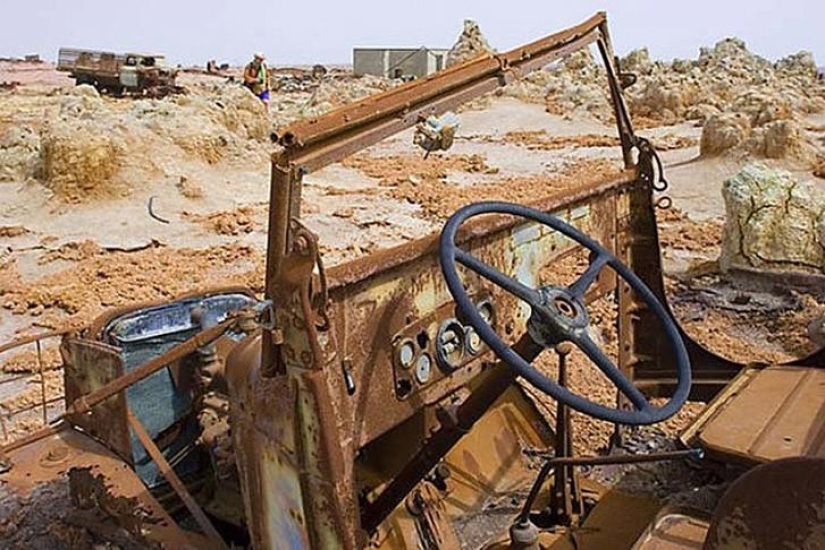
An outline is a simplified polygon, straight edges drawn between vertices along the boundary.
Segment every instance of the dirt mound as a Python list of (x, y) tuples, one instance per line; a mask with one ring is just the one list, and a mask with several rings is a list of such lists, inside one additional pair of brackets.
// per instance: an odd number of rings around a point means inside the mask
[(750, 121), (746, 116), (740, 113), (725, 113), (712, 116), (704, 125), (700, 145), (700, 151), (702, 155), (710, 156), (717, 155), (742, 144), (750, 136), (752, 128)]
[(336, 80), (330, 79), (322, 81), (313, 91), (301, 90), (289, 93), (279, 93), (273, 97), (271, 104), (271, 115), (274, 128), (282, 128), (303, 118), (316, 117), (333, 109), (371, 95), (385, 91), (396, 85), (401, 81), (394, 81), (369, 75), (365, 75), (360, 77), (342, 80)]
[(623, 70), (636, 71), (640, 81), (625, 92), (632, 113), (660, 124), (670, 124), (688, 120), (696, 120), (703, 124), (702, 155), (732, 154), (745, 156), (752, 155), (770, 158), (789, 158), (807, 163), (811, 163), (814, 146), (800, 128), (800, 120), (807, 114), (825, 112), (825, 86), (816, 80), (816, 65), (810, 52), (799, 52), (773, 63), (749, 51), (741, 39), (731, 38), (720, 41), (712, 48), (703, 47), (697, 60), (675, 60), (671, 63), (651, 62), (645, 49), (633, 52), (621, 60)]
[(222, 235), (238, 235), (252, 232), (257, 229), (263, 229), (264, 225), (260, 222), (266, 219), (266, 205), (259, 206), (243, 206), (230, 211), (212, 213), (204, 216), (184, 212), (183, 217), (200, 224), (210, 231)]
[(504, 95), (517, 98), (523, 101), (544, 104), (547, 112), (570, 117), (580, 115), (604, 121), (608, 121), (612, 115), (605, 72), (595, 59), (589, 50), (581, 50), (570, 55), (547, 68), (530, 73), (526, 77), (507, 86), (503, 91)]
[[(811, 144), (793, 128), (804, 114), (825, 112), (825, 86), (816, 80), (816, 64), (810, 52), (799, 52), (773, 63), (749, 51), (742, 40), (731, 38), (720, 41), (713, 48), (703, 47), (697, 60), (675, 60), (669, 63), (651, 62), (646, 50), (636, 50), (621, 60), (623, 70), (637, 72), (640, 81), (625, 92), (632, 113), (660, 124), (669, 124), (687, 120), (696, 120), (706, 124), (707, 136), (702, 136), (708, 154), (717, 155), (747, 142), (744, 152), (768, 157), (791, 156), (809, 162)], [(731, 118), (737, 114), (747, 117), (753, 133)]]
[[(241, 85), (227, 83), (198, 86), (191, 94), (171, 96), (160, 100), (148, 99), (129, 101), (102, 97), (90, 86), (78, 86), (59, 99), (59, 111), (38, 130), (9, 128), (0, 140), (0, 180), (20, 181), (36, 177), (49, 187), (57, 198), (73, 202), (128, 194), (138, 185), (160, 180), (168, 176), (176, 179), (197, 174), (198, 163), (215, 164), (226, 162), (265, 162), (269, 143), (270, 124), (263, 104)], [(192, 194), (192, 189), (181, 192)]]
[(204, 194), (203, 188), (196, 182), (185, 176), (181, 176), (176, 186), (181, 195), (190, 199), (196, 199), (203, 198)]
[(79, 201), (87, 198), (113, 195), (119, 186), (112, 180), (124, 163), (128, 148), (126, 132), (116, 126), (114, 117), (100, 97), (95, 95), (71, 95), (62, 100), (59, 118), (45, 125), (41, 138), (42, 176), (56, 195), (71, 201)]
[(456, 42), (447, 54), (446, 65), (448, 67), (460, 64), (484, 55), (495, 53), (483, 35), (478, 24), (474, 21), (469, 19), (464, 21), (464, 26), (461, 34)]
[(753, 128), (747, 115), (741, 112), (729, 112), (711, 116), (703, 127), (700, 149), (702, 155), (715, 156), (725, 153), (776, 159), (793, 159), (806, 163), (811, 163), (815, 154), (813, 145), (805, 140), (798, 124), (792, 120), (776, 120)]

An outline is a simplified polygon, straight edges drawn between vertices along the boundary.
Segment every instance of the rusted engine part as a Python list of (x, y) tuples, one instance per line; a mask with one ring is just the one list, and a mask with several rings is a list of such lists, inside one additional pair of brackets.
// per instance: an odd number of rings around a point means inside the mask
[(188, 491), (183, 483), (169, 464), (139, 420), (133, 415), (131, 411), (127, 411), (127, 417), (130, 426), (152, 459), (158, 466), (162, 474), (172, 487), (200, 527), (207, 535), (215, 548), (228, 548), (214, 526)]
[[(101, 445), (82, 433), (66, 427), (52, 435), (11, 451), (8, 455), (15, 467), (0, 476), (0, 481), (6, 489), (20, 495), (29, 495), (44, 483), (70, 483), (72, 498), (80, 510), (68, 509), (61, 513), (68, 523), (86, 528), (101, 539), (128, 547), (128, 543), (149, 547), (162, 544), (183, 548), (200, 548), (207, 542), (201, 535), (180, 529), (160, 504), (154, 499), (134, 472), (124, 466), (123, 461)], [(99, 505), (94, 513), (84, 508), (90, 505)], [(48, 506), (54, 503), (35, 503), (40, 506)]]
[(459, 123), (458, 117), (453, 112), (448, 112), (439, 117), (431, 116), (416, 125), (413, 143), (427, 152), (425, 157), (434, 151), (447, 150), (452, 146)]
[[(206, 451), (212, 464), (212, 479), (206, 492), (199, 495), (199, 501), (205, 510), (214, 516), (239, 527), (244, 526), (243, 506), (231, 432), (229, 413), (229, 403), (224, 375), (225, 359), (235, 343), (226, 339), (220, 339), (212, 345), (198, 349), (193, 409), (197, 411), (197, 421), (200, 427), (197, 445)], [(257, 323), (248, 324), (239, 321), (239, 327), (248, 335), (259, 329)]]
[[(83, 417), (98, 405), (122, 392), (133, 384), (155, 373), (169, 364), (179, 360), (201, 348), (217, 338), (233, 325), (237, 323), (237, 319), (232, 318), (201, 332), (127, 374), (116, 378), (89, 393), (75, 398), (72, 402), (67, 404), (66, 411), (60, 418), (55, 420), (54, 424), (60, 424), (64, 419), (68, 419), (71, 423), (83, 422)], [(47, 427), (40, 430), (0, 448), (0, 457), (7, 455), (12, 451), (55, 433), (56, 427)], [(105, 422), (98, 427), (106, 426)]]

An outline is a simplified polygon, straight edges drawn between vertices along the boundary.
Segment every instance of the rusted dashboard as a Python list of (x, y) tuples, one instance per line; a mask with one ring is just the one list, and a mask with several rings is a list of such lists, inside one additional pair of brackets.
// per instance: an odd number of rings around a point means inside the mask
[[(453, 304), (444, 304), (431, 314), (416, 320), (397, 333), (392, 339), (392, 360), (396, 399), (404, 400), (420, 393), (422, 402), (428, 403), (441, 397), (442, 389), (451, 387), (461, 380), (467, 380), (480, 371), (480, 360), (488, 349), (476, 332), (458, 317)], [(488, 323), (495, 327), (495, 306), (489, 293), (479, 293), (474, 296), (476, 307)]]
[[(435, 236), (331, 269), (332, 326), (329, 341), (338, 343), (336, 349), (344, 377), (351, 382), (347, 397), (340, 400), (351, 408), (352, 432), (360, 447), (427, 407), (440, 402), (470, 382), (494, 357), (458, 314), (444, 282), (437, 258), (437, 240)], [(555, 282), (554, 265), (580, 248), (573, 242), (551, 229), (507, 217), (490, 216), (470, 225), (460, 236), (462, 247), (481, 260), (533, 287)], [(588, 234), (627, 261), (629, 252), (629, 216), (631, 190), (646, 193), (634, 179), (596, 185), (534, 205), (557, 215)], [(464, 283), (477, 308), (499, 334), (511, 343), (523, 334), (530, 308), (473, 273), (464, 271)], [(592, 296), (616, 287), (613, 273), (605, 271)]]

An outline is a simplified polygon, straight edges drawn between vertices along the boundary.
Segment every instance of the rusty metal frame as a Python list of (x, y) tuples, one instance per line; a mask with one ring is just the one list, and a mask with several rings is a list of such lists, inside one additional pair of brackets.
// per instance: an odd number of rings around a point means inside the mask
[[(499, 55), (487, 55), (277, 132), (281, 149), (272, 156), (268, 242), (265, 289), (276, 308), (274, 328), (263, 331), (260, 345), (239, 346), (230, 383), (237, 393), (233, 398), (235, 436), (241, 477), (248, 492), (246, 503), (254, 542), (266, 545), (269, 530), (255, 507), (266, 509), (263, 467), (256, 457), (273, 452), (285, 476), (299, 483), (305, 519), (303, 533), (313, 545), (332, 540), (349, 548), (365, 542), (364, 536), (377, 527), (444, 454), (449, 451), (485, 409), (484, 405), (504, 384), (501, 376), (492, 376), (477, 389), (456, 430), (443, 426), (389, 483), (376, 501), (355, 510), (352, 480), (347, 477), (363, 434), (348, 432), (347, 420), (338, 416), (348, 406), (340, 403), (335, 373), (348, 370), (346, 352), (335, 342), (342, 327), (324, 330), (322, 347), (316, 323), (328, 304), (321, 304), (317, 313), (312, 281), (317, 252), (316, 238), (300, 224), (303, 176), (411, 127), (427, 116), (443, 113), (575, 51), (596, 43), (605, 69), (626, 171), (616, 180), (590, 183), (577, 190), (544, 199), (532, 206), (545, 210), (583, 204), (598, 198), (610, 201), (626, 193), (628, 205), (620, 220), (613, 201), (614, 220), (601, 222), (611, 241), (624, 234), (622, 249), (614, 252), (637, 270), (665, 303), (652, 192), (665, 185), (655, 152), (647, 141), (636, 136), (622, 94), (625, 78), (614, 55), (604, 13), (599, 13), (579, 25)], [(620, 321), (630, 344), (621, 359), (633, 376), (644, 369), (649, 379), (648, 392), (666, 392), (672, 382), (671, 365), (650, 352), (664, 347), (654, 318), (620, 291)], [(419, 265), (435, 256), (437, 239), (429, 237), (330, 268), (328, 285), (333, 304), (346, 295), (345, 288), (354, 284), (369, 285), (372, 277), (382, 277), (406, 263)], [(513, 226), (514, 220), (493, 217), (468, 224), (458, 240), (483, 238)], [(272, 391), (286, 402), (278, 405), (279, 415), (263, 426), (265, 402), (271, 407)], [(275, 444), (263, 434), (271, 430), (287, 430), (293, 439)], [(728, 378), (739, 366), (725, 363), (720, 368)], [(270, 396), (262, 401), (258, 389), (264, 388)], [(638, 342), (634, 339), (636, 332), (646, 333)], [(364, 428), (359, 417), (355, 429)], [(359, 408), (367, 402), (356, 398)]]
[[(330, 373), (348, 369), (335, 340), (336, 329), (327, 333), (333, 351), (328, 355), (320, 343), (313, 306), (312, 271), (318, 252), (315, 237), (300, 224), (302, 177), (414, 125), (427, 116), (445, 112), (577, 50), (596, 43), (605, 68), (626, 170), (619, 181), (595, 182), (570, 193), (545, 199), (537, 208), (567, 206), (618, 193), (630, 194), (630, 206), (623, 221), (612, 220), (610, 239), (621, 233), (630, 237), (616, 253), (639, 271), (664, 301), (656, 227), (651, 196), (655, 186), (657, 156), (644, 139), (636, 138), (622, 94), (623, 75), (614, 56), (604, 12), (598, 14), (581, 24), (500, 55), (488, 55), (290, 127), (276, 135), (282, 148), (272, 156), (268, 244), (265, 287), (267, 299), (276, 304), (275, 327), (263, 332), (261, 347), (240, 346), (231, 384), (239, 393), (232, 398), (254, 411), (259, 409), (257, 392), (248, 386), (256, 362), (265, 381), (255, 382), (252, 386), (278, 388), (290, 417), (287, 428), (274, 419), (275, 427), (258, 426), (254, 415), (236, 411), (236, 438), (241, 477), (248, 492), (247, 505), (253, 541), (265, 544), (267, 527), (256, 511), (263, 503), (261, 468), (254, 455), (273, 450), (262, 433), (272, 429), (289, 431), (292, 439), (279, 441), (279, 465), (289, 464), (285, 475), (297, 480), (305, 497), (303, 530), (313, 543), (334, 539), (347, 548), (364, 542), (363, 536), (378, 526), (403, 498), (474, 423), (505, 384), (501, 374), (481, 383), (456, 429), (441, 428), (375, 500), (360, 510), (360, 522), (352, 501), (351, 460), (360, 435), (342, 431), (336, 383)], [(351, 284), (367, 284), (372, 275), (378, 276), (434, 253), (438, 243), (430, 237), (338, 266), (329, 271), (329, 288), (331, 292)], [(660, 389), (671, 382), (658, 358), (642, 353), (662, 346), (653, 318), (632, 303), (623, 303), (622, 320), (631, 332), (647, 327), (648, 341), (634, 343), (625, 359), (629, 365), (652, 366)], [(513, 225), (515, 221), (500, 218), (469, 225), (459, 238), (465, 240), (490, 235)], [(632, 153), (638, 149), (638, 162)]]
[[(580, 24), (501, 54), (484, 56), (333, 111), (317, 118), (295, 124), (278, 132), (275, 137), (283, 148), (272, 155), (269, 221), (265, 289), (267, 299), (273, 299), (284, 259), (292, 247), (291, 220), (300, 218), (302, 179), (303, 175), (338, 161), (416, 124), (428, 116), (445, 112), (473, 99), (503, 86), (569, 54), (596, 43), (606, 69), (625, 166), (628, 170), (635, 166), (632, 151), (638, 145), (617, 78), (619, 70), (608, 30), (606, 12), (599, 12)], [(263, 346), (263, 364), (275, 371), (283, 372), (271, 338), (265, 338)]]

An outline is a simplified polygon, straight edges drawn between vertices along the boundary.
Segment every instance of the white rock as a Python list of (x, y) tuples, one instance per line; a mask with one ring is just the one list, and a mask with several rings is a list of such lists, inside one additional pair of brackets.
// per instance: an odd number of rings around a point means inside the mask
[(822, 272), (825, 265), (825, 217), (825, 193), (811, 182), (799, 182), (789, 171), (775, 170), (754, 162), (725, 182), (722, 192), (726, 210), (726, 221), (720, 265), (724, 271), (734, 268), (756, 269), (774, 271)]

